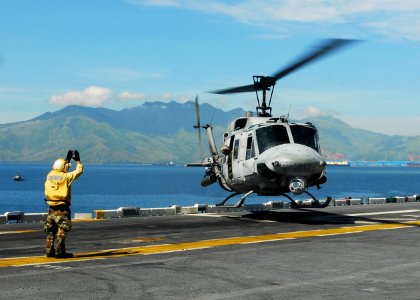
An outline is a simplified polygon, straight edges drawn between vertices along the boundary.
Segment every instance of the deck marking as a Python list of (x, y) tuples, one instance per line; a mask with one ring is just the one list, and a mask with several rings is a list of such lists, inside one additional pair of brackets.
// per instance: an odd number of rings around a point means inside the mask
[(74, 223), (88, 222), (92, 222), (103, 221), (107, 219), (103, 219), (87, 218), (83, 218), (81, 219), (72, 219), (73, 224)]
[(216, 239), (186, 242), (175, 244), (166, 244), (131, 247), (127, 248), (111, 249), (94, 252), (77, 253), (72, 259), (63, 259), (47, 258), (46, 256), (18, 257), (4, 258), (0, 259), (0, 267), (4, 267), (47, 264), (68, 263), (78, 261), (83, 261), (121, 257), (130, 256), (159, 254), (201, 249), (210, 248), (233, 245), (257, 243), (269, 242), (312, 237), (321, 237), (327, 235), (352, 234), (380, 230), (388, 230), (406, 228), (420, 226), (420, 220), (401, 223), (380, 224), (344, 227), (328, 229), (324, 229), (279, 233), (269, 234), (254, 236), (231, 237), (220, 239)]
[(394, 211), (376, 212), (370, 212), (362, 213), (346, 214), (343, 216), (359, 216), (376, 215), (390, 214), (401, 213), (405, 213), (420, 212), (420, 210), (416, 209), (412, 209), (414, 210), (398, 210)]
[(355, 224), (378, 224), (381, 222), (379, 221), (375, 221), (377, 222), (373, 221), (364, 221), (357, 220), (353, 221), (354, 223)]
[(15, 230), (11, 231), (0, 231), (0, 235), (5, 234), (15, 234), (24, 233), (37, 232), (40, 230)]
[(70, 269), (73, 267), (67, 266), (60, 266), (48, 264), (37, 264), (39, 265), (34, 265), (34, 267), (41, 268), (50, 269), (59, 270), (63, 270)]

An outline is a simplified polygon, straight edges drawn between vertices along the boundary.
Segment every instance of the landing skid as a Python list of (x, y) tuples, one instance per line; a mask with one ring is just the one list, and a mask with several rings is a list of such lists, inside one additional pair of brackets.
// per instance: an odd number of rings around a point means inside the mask
[(226, 202), (233, 197), (242, 194), (238, 192), (236, 192), (230, 195), (221, 202), (218, 204), (215, 205), (229, 208), (238, 208), (242, 206), (248, 196), (254, 192), (252, 190), (241, 196), (241, 197), (239, 201), (234, 205), (225, 205)]
[(322, 204), (319, 201), (316, 197), (307, 191), (304, 191), (304, 193), (311, 197), (314, 201), (314, 202), (316, 202), (311, 205), (304, 205), (304, 206), (299, 204), (290, 196), (284, 193), (280, 194), (283, 196), (287, 198), (291, 201), (291, 208), (324, 208), (328, 206), (332, 199), (333, 198), (329, 196), (326, 201)]
[[(332, 199), (333, 198), (329, 196), (326, 201), (322, 204), (319, 201), (316, 197), (307, 191), (304, 191), (304, 193), (311, 197), (314, 201), (315, 202), (311, 205), (301, 205), (296, 202), (292, 197), (285, 193), (279, 194), (287, 198), (291, 201), (291, 208), (323, 208), (327, 207), (330, 203)], [(242, 196), (241, 197), (237, 203), (233, 205), (225, 205), (228, 200), (236, 196), (242, 194), (238, 192), (233, 193), (227, 197), (221, 202), (215, 205), (219, 207), (233, 208), (237, 208), (241, 207), (244, 203), (247, 197), (255, 191), (251, 190)]]

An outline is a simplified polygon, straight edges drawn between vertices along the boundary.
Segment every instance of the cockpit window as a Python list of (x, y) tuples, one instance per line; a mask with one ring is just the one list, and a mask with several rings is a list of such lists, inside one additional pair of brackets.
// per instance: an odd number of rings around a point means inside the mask
[(287, 143), (290, 143), (286, 128), (281, 125), (275, 125), (271, 126), (262, 127), (256, 130), (256, 137), (259, 150), (260, 154), (269, 149), (275, 146)]
[(319, 151), (319, 147), (317, 130), (313, 128), (301, 125), (296, 124), (290, 125), (290, 126), (293, 137), (295, 143), (305, 145), (312, 148), (317, 151)]
[(242, 119), (237, 119), (235, 122), (234, 126), (234, 130), (237, 130), (241, 129), (245, 127), (247, 122), (247, 118), (240, 118)]

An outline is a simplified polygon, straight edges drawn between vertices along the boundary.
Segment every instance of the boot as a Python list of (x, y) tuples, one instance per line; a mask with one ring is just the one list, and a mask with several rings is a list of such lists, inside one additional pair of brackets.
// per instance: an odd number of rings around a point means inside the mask
[(71, 253), (66, 252), (62, 253), (59, 253), (55, 254), (55, 258), (57, 259), (64, 258), (72, 258), (73, 256), (73, 254)]
[(65, 247), (65, 240), (61, 238), (58, 238), (57, 241), (57, 246), (55, 256), (55, 258), (72, 258), (74, 254), (66, 252)]

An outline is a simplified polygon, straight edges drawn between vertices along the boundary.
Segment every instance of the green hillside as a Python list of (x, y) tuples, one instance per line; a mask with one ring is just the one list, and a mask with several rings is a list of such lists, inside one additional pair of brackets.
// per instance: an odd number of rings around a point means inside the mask
[(408, 160), (411, 153), (420, 153), (420, 137), (387, 136), (387, 135), (376, 133), (361, 129), (355, 129), (342, 121), (331, 116), (321, 117), (310, 120), (318, 127), (322, 148), (332, 152), (343, 153), (346, 159), (353, 160), (366, 160), (370, 161), (381, 160)]
[[(173, 132), (161, 135), (126, 129), (115, 124), (99, 120), (91, 115), (83, 113), (83, 107), (75, 113), (66, 115), (60, 112), (25, 122), (4, 125), (0, 125), (0, 162), (49, 162), (54, 160), (59, 156), (65, 156), (67, 149), (78, 149), (82, 156), (82, 160), (92, 163), (166, 163), (171, 161), (179, 163), (185, 163), (200, 160), (197, 132), (192, 128), (196, 118), (192, 113), (188, 121), (189, 128), (170, 128)], [(220, 137), (227, 124), (223, 126), (213, 125), (216, 137)], [(203, 133), (203, 149), (207, 149), (207, 142)], [(162, 123), (156, 122), (154, 126), (158, 127)], [(185, 113), (181, 118), (186, 119)], [(167, 123), (162, 125), (168, 127)]]
[[(81, 153), (83, 161), (91, 163), (166, 163), (172, 161), (179, 164), (200, 160), (197, 132), (193, 127), (195, 120), (195, 103), (167, 103), (153, 102), (131, 109), (116, 111), (106, 109), (71, 106), (53, 113), (46, 113), (30, 121), (0, 125), (0, 162), (51, 162), (60, 156), (64, 156), (68, 149), (78, 149)], [(420, 155), (420, 136), (412, 137), (390, 136), (353, 128), (335, 117), (328, 116), (303, 120), (311, 122), (318, 127), (323, 153), (341, 154), (347, 160), (408, 160), (411, 155)], [(204, 103), (201, 107), (202, 123), (211, 122), (214, 130), (217, 145), (220, 149), (222, 135), (228, 124), (233, 119), (244, 115), (244, 110), (238, 109), (226, 112)], [(204, 130), (202, 146), (205, 156), (208, 152), (207, 139)]]

